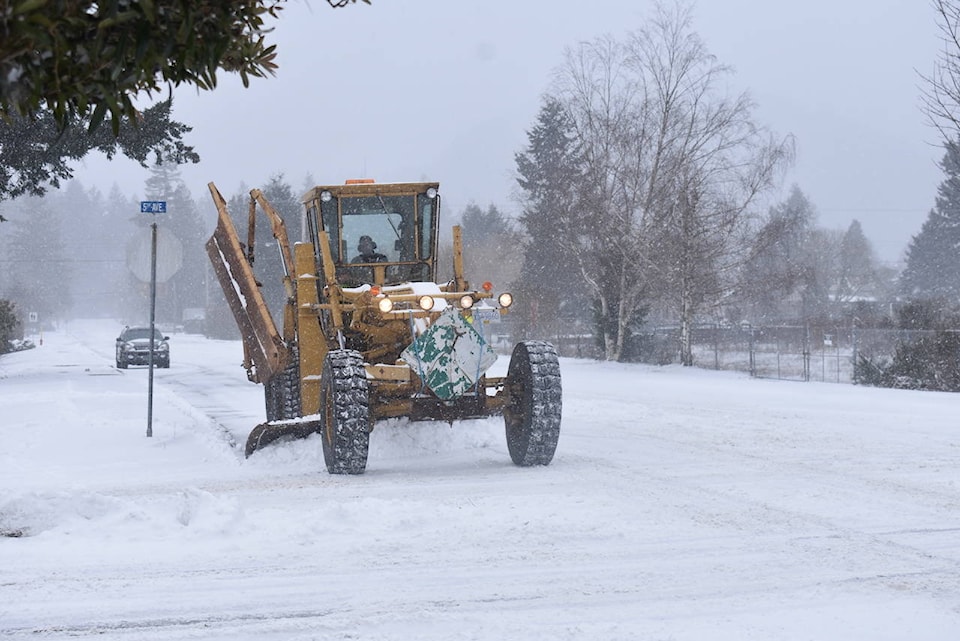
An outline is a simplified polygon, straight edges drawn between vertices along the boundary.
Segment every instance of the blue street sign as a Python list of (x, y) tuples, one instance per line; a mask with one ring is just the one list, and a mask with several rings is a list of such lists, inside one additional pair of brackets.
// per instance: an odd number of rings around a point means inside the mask
[(140, 201), (141, 213), (166, 213), (166, 201)]

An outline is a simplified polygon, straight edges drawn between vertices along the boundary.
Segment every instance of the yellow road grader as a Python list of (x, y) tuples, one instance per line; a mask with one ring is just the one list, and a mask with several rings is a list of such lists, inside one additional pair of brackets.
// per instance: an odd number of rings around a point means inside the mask
[[(557, 448), (561, 419), (561, 380), (557, 352), (548, 341), (522, 341), (514, 346), (505, 377), (485, 375), (497, 356), (471, 321), (479, 308), (505, 313), (514, 301), (510, 293), (495, 294), (489, 282), (476, 289), (465, 280), (460, 227), (453, 227), (453, 279), (437, 283), (437, 266), (440, 196), (438, 182), (378, 183), (368, 180), (351, 180), (342, 185), (317, 186), (302, 196), (301, 241), (291, 244), (284, 220), (259, 190), (250, 190), (246, 244), (241, 241), (224, 199), (212, 181), (208, 186), (218, 212), (218, 225), (205, 247), (242, 336), (245, 367), (249, 381), (264, 384), (266, 421), (253, 429), (246, 443), (246, 456), (278, 438), (320, 435), (327, 472), (334, 474), (360, 474), (366, 470), (370, 434), (377, 422), (401, 417), (412, 421), (457, 421), (503, 415), (510, 458), (519, 466), (548, 465)], [(267, 216), (282, 257), (282, 280), (286, 295), (281, 326), (274, 321), (253, 271), (257, 211)]]

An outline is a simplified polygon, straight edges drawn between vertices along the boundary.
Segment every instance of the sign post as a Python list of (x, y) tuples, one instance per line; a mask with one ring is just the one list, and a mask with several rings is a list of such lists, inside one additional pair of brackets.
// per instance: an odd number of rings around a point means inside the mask
[(157, 225), (155, 214), (160, 213), (166, 213), (166, 201), (141, 201), (141, 213), (149, 213), (155, 216), (151, 225), (151, 267), (150, 290), (150, 311), (149, 315), (150, 335), (150, 348), (148, 362), (149, 373), (148, 378), (148, 404), (146, 437), (152, 437), (153, 382), (154, 376), (155, 327), (156, 279), (157, 245)]

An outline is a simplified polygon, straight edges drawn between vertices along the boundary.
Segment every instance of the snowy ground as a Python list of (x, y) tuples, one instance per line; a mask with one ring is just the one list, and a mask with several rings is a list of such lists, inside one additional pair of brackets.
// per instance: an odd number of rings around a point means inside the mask
[(327, 476), (318, 439), (279, 444), (244, 460), (241, 449), (248, 430), (263, 419), (262, 390), (244, 379), (240, 343), (176, 334), (171, 337), (172, 367), (155, 373), (153, 438), (146, 438), (147, 369), (115, 370), (112, 347), (119, 325), (78, 321), (45, 336), (42, 347), (0, 357), (0, 532), (0, 638), (197, 639), (433, 639), (856, 640), (956, 640), (960, 631), (960, 395), (749, 379), (745, 375), (675, 367), (659, 368), (562, 359), (564, 417), (558, 453), (548, 468), (520, 469), (510, 463), (499, 419), (455, 425), (387, 423), (373, 431), (368, 472), (360, 477)]

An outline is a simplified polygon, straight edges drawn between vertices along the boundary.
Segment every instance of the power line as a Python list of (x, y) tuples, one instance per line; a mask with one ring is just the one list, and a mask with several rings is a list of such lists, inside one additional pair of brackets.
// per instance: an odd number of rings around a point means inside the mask
[(126, 263), (126, 260), (120, 259), (81, 259), (69, 258), (67, 259), (0, 259), (0, 263), (17, 264), (29, 265), (36, 264), (59, 263)]
[(869, 213), (873, 212), (882, 213), (917, 213), (929, 209), (925, 207), (923, 208), (831, 208), (827, 209), (819, 207), (816, 207), (817, 211), (822, 213), (833, 212), (852, 212)]

